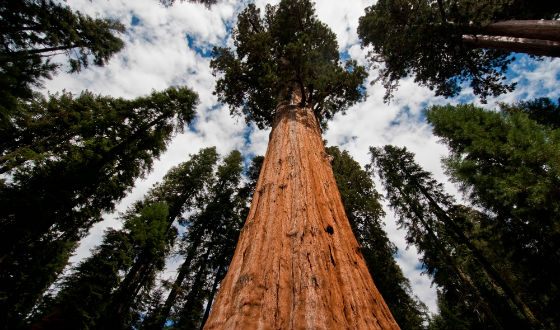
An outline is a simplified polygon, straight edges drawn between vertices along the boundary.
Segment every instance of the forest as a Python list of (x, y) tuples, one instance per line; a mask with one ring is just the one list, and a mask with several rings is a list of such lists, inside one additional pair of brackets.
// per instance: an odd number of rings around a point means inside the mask
[(401, 329), (405, 330), (560, 329), (560, 36), (560, 3), (543, 0), (357, 0), (349, 2), (300, 0), (144, 0), (135, 2), (91, 0), (9, 0), (0, 2), (0, 316), (0, 329)]

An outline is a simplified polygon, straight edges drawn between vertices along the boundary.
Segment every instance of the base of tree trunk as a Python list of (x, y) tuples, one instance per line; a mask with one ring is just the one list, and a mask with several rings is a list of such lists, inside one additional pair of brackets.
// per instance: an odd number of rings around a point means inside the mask
[(318, 123), (311, 109), (288, 105), (280, 105), (270, 137), (270, 141), (248, 217), (242, 232), (229, 270), (223, 281), (205, 329), (400, 329), (374, 284), (347, 219), (330, 164), (330, 158), (325, 151)]

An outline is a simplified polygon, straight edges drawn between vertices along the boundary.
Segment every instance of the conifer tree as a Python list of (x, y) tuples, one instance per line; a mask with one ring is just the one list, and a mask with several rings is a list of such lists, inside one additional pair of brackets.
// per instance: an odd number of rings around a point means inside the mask
[(239, 15), (233, 34), (235, 49), (216, 48), (210, 65), (219, 76), (215, 91), (220, 101), (229, 104), (232, 114), (240, 114), (259, 127), (272, 127), (269, 144), (249, 213), (228, 272), (222, 283), (205, 329), (288, 328), (304, 325), (314, 328), (399, 328), (374, 284), (347, 219), (321, 137), (321, 129), (336, 112), (342, 111), (364, 97), (362, 82), (366, 75), (365, 70), (354, 61), (340, 62), (335, 34), (316, 18), (313, 5), (309, 0), (282, 0), (277, 6), (268, 5), (263, 13), (252, 3)]
[(76, 268), (72, 274), (68, 276), (60, 286), (60, 290), (54, 299), (43, 304), (42, 308), (45, 312), (40, 321), (35, 323), (33, 328), (42, 329), (91, 329), (100, 328), (99, 321), (107, 311), (111, 295), (122, 279), (122, 274), (130, 268), (138, 249), (147, 248), (152, 249), (155, 254), (162, 254), (174, 233), (167, 230), (168, 206), (164, 203), (153, 203), (142, 208), (138, 214), (127, 217), (122, 230), (108, 229), (100, 246), (93, 250), (92, 256), (81, 262)]
[(359, 243), (370, 273), (375, 283), (395, 318), (401, 329), (424, 329), (427, 318), (426, 306), (413, 296), (409, 281), (404, 275), (394, 259), (397, 249), (395, 245), (390, 242), (382, 227), (383, 210), (379, 201), (381, 197), (376, 190), (373, 182), (368, 172), (363, 169), (346, 151), (340, 151), (338, 147), (328, 147), (327, 152), (333, 157), (332, 166), (337, 185), (341, 195), (345, 210), (355, 235)]
[[(134, 215), (143, 205), (156, 202), (165, 202), (169, 207), (169, 212), (166, 222), (167, 232), (172, 233), (176, 231), (172, 224), (176, 221), (183, 222), (184, 213), (195, 211), (201, 197), (213, 178), (214, 167), (218, 157), (214, 147), (203, 149), (189, 160), (170, 170), (164, 178), (163, 182), (155, 186), (142, 201), (138, 202), (128, 213)], [(156, 273), (163, 269), (172, 242), (164, 248), (155, 250), (149, 247), (141, 247), (135, 253), (133, 263), (123, 279), (112, 295), (110, 304), (100, 323), (105, 327), (128, 329), (132, 323), (137, 321), (141, 323), (137, 318), (146, 308), (142, 304), (148, 304), (150, 291), (153, 287)]]
[[(502, 273), (485, 251), (477, 245), (469, 233), (475, 217), (484, 218), (485, 215), (460, 205), (456, 205), (452, 197), (445, 193), (441, 184), (434, 180), (430, 174), (424, 171), (414, 162), (413, 155), (406, 150), (390, 146), (382, 148), (371, 148), (372, 159), (386, 188), (388, 201), (399, 217), (399, 224), (407, 229), (407, 241), (415, 245), (423, 255), (423, 262), (426, 266), (427, 272), (434, 276), (434, 281), (452, 294), (472, 295), (470, 315), (477, 315), (477, 307), (493, 323), (484, 327), (510, 327), (515, 325), (515, 320), (526, 322), (524, 326), (536, 329), (542, 326), (532, 309), (519, 293), (517, 288)], [(509, 306), (509, 310), (505, 310), (506, 315), (502, 315), (502, 306)], [(453, 276), (459, 281), (460, 285), (453, 285)], [(519, 320), (518, 315), (524, 318)], [(480, 319), (483, 325), (485, 320)]]
[(164, 303), (153, 311), (145, 323), (143, 328), (150, 329), (162, 329), (166, 323), (171, 322), (173, 328), (183, 328), (196, 329), (202, 327), (208, 315), (218, 285), (226, 272), (234, 250), (242, 223), (248, 212), (249, 199), (256, 184), (255, 174), (258, 175), (262, 157), (254, 157), (247, 173), (248, 181), (241, 186), (242, 162), (241, 153), (234, 151), (224, 158), (223, 162), (217, 169), (215, 176), (208, 188), (199, 201), (199, 209), (182, 224), (187, 226), (182, 246), (182, 252), (185, 257)]
[[(496, 215), (495, 232), (503, 238), (508, 260), (516, 265), (517, 283), (524, 293), (533, 298), (527, 300), (538, 313), (545, 324), (559, 324), (556, 311), (560, 306), (558, 291), (560, 238), (559, 223), (560, 206), (558, 197), (560, 180), (560, 130), (554, 129), (554, 123), (538, 112), (518, 111), (492, 112), (470, 105), (434, 107), (427, 112), (428, 121), (433, 125), (435, 135), (448, 145), (451, 155), (443, 162), (452, 179), (457, 182), (472, 202)], [(529, 118), (532, 116), (546, 125), (542, 125)]]
[[(106, 233), (103, 243), (65, 279), (58, 294), (43, 305), (35, 318), (34, 328), (103, 328), (110, 321), (121, 323), (111, 323), (111, 328), (128, 328), (135, 323), (144, 306), (139, 305), (150, 303), (146, 300), (146, 294), (152, 289), (155, 274), (163, 268), (167, 256), (176, 236), (176, 229), (171, 225), (184, 214), (194, 208), (196, 199), (205, 188), (212, 175), (217, 156), (215, 148), (207, 148), (192, 156), (189, 160), (173, 168), (167, 173), (162, 182), (155, 185), (143, 199), (135, 203), (122, 217), (124, 224), (122, 230), (110, 230)], [(76, 304), (83, 299), (87, 304)]]
[(560, 5), (556, 2), (541, 0), (534, 1), (518, 0), (491, 1), (487, 0), (478, 1), (464, 0), (454, 1), (440, 0), (436, 1), (418, 0), (381, 0), (366, 9), (365, 15), (361, 17), (358, 32), (364, 46), (374, 46), (370, 58), (375, 63), (383, 63), (379, 78), (386, 89), (386, 99), (390, 98), (400, 79), (412, 75), (416, 82), (435, 90), (436, 95), (451, 96), (459, 95), (463, 83), (468, 82), (474, 91), (483, 101), (489, 96), (495, 96), (513, 90), (515, 83), (506, 83), (505, 78), (506, 70), (514, 59), (511, 52), (524, 52), (536, 55), (553, 56), (560, 56), (560, 23), (554, 19), (560, 14)]
[(0, 95), (2, 102), (0, 106), (0, 131), (10, 127), (9, 117), (18, 111), (14, 109), (17, 99), (29, 99), (32, 95), (32, 87), (40, 85), (42, 80), (51, 76), (61, 64), (54, 61), (55, 55), (65, 54), (71, 71), (78, 71), (92, 63), (99, 66), (103, 65), (117, 52), (125, 45), (118, 35), (124, 31), (124, 26), (115, 20), (109, 19), (96, 19), (71, 10), (67, 5), (51, 0), (21, 0), (19, 1), (2, 1), (0, 7)]
[(96, 96), (86, 92), (76, 98), (68, 94), (38, 100), (27, 108), (26, 119), (16, 137), (9, 143), (4, 143), (2, 165), (11, 174), (11, 180), (0, 187), (0, 265), (3, 270), (0, 276), (0, 319), (5, 324), (21, 320), (44, 290), (49, 286), (63, 268), (76, 243), (101, 216), (102, 212), (112, 211), (115, 203), (123, 197), (133, 184), (135, 179), (149, 171), (155, 158), (163, 151), (174, 132), (181, 131), (193, 118), (197, 96), (187, 88), (172, 88), (133, 100), (127, 100)]

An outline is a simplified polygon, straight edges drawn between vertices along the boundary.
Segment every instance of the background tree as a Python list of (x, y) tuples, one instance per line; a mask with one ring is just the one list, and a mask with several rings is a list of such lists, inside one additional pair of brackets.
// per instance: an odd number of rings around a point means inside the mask
[(0, 276), (0, 307), (2, 320), (21, 320), (37, 299), (63, 268), (76, 243), (89, 229), (93, 223), (100, 221), (102, 212), (112, 211), (116, 201), (120, 200), (138, 177), (150, 170), (154, 159), (165, 149), (174, 132), (181, 131), (194, 117), (194, 107), (197, 101), (197, 95), (186, 88), (171, 88), (163, 92), (154, 92), (151, 96), (130, 100), (96, 96), (86, 93), (75, 98), (68, 94), (37, 100), (37, 104), (28, 107), (27, 119), (16, 139), (4, 144), (4, 165), (10, 169), (11, 179), (0, 188), (0, 264), (3, 270)]
[[(387, 91), (384, 99), (389, 99), (396, 88), (400, 79), (412, 75), (416, 82), (435, 90), (436, 95), (457, 96), (464, 82), (469, 82), (475, 94), (479, 95), (483, 101), (490, 95), (494, 96), (510, 91), (515, 87), (515, 83), (505, 83), (505, 74), (509, 65), (514, 59), (511, 52), (526, 52), (538, 55), (560, 56), (560, 42), (559, 38), (560, 24), (556, 21), (541, 22), (531, 21), (532, 26), (512, 27), (503, 22), (493, 25), (492, 23), (510, 19), (525, 20), (553, 20), (560, 12), (560, 5), (547, 1), (477, 1), (463, 0), (459, 1), (391, 0), (382, 0), (366, 9), (365, 15), (361, 17), (358, 32), (364, 46), (372, 45), (373, 49), (370, 56), (371, 60), (376, 63), (383, 63), (378, 79), (382, 81)], [(497, 34), (503, 36), (520, 37), (515, 32), (533, 32), (541, 29), (553, 31), (543, 36), (546, 53), (530, 50), (536, 47), (523, 42), (511, 45), (509, 49), (490, 49), (489, 45), (481, 44), (481, 34)]]
[[(197, 208), (192, 215), (182, 221), (182, 225), (186, 227), (181, 252), (184, 256), (184, 260), (180, 266), (175, 280), (171, 285), (165, 303), (155, 310), (146, 321), (145, 327), (149, 329), (162, 329), (166, 322), (172, 321), (174, 327), (192, 329), (199, 328), (203, 322), (205, 300), (211, 306), (213, 282), (220, 280), (224, 275), (232, 255), (242, 222), (246, 215), (249, 196), (243, 192), (247, 189), (241, 189), (240, 183), (243, 168), (241, 154), (237, 151), (233, 151), (225, 158), (208, 185), (207, 191), (202, 193), (196, 203)], [(170, 313), (174, 306), (174, 312)]]
[(434, 134), (440, 137), (449, 147), (451, 154), (443, 163), (453, 180), (458, 183), (467, 196), (477, 205), (490, 211), (496, 215), (495, 229), (501, 236), (508, 252), (508, 258), (514, 264), (519, 275), (517, 285), (533, 298), (529, 301), (548, 322), (559, 324), (555, 312), (559, 305), (557, 297), (559, 260), (559, 201), (559, 188), (560, 130), (538, 124), (528, 116), (541, 117), (539, 111), (528, 115), (526, 111), (492, 112), (470, 105), (432, 107), (427, 113), (428, 121), (434, 126)]
[(380, 197), (369, 174), (351, 157), (347, 151), (342, 151), (337, 147), (328, 147), (326, 152), (333, 157), (332, 166), (337, 185), (341, 195), (345, 210), (354, 233), (359, 243), (370, 273), (375, 283), (395, 318), (401, 329), (424, 329), (428, 319), (426, 306), (413, 296), (409, 281), (403, 274), (394, 257), (397, 252), (396, 246), (390, 242), (382, 226), (381, 218), (385, 215), (379, 202)]
[[(453, 199), (443, 191), (443, 187), (433, 179), (429, 173), (424, 171), (414, 162), (412, 154), (403, 149), (390, 146), (382, 148), (371, 148), (372, 158), (385, 185), (390, 206), (394, 209), (399, 217), (399, 224), (407, 229), (407, 242), (415, 244), (423, 256), (422, 260), (429, 274), (433, 276), (435, 283), (443, 287), (445, 300), (448, 306), (452, 306), (456, 310), (468, 311), (470, 315), (467, 319), (471, 325), (494, 328), (510, 327), (519, 324), (521, 315), (527, 327), (538, 328), (542, 326), (531, 309), (519, 295), (518, 288), (505, 278), (498, 265), (494, 265), (499, 258), (494, 259), (486, 252), (484, 247), (479, 247), (473, 235), (474, 224), (487, 226), (489, 222), (486, 215), (472, 209), (455, 204)], [(484, 317), (473, 323), (479, 313)]]
[[(143, 201), (137, 204), (135, 208), (139, 208), (144, 204), (158, 202), (166, 202), (169, 206), (170, 211), (167, 220), (167, 230), (170, 234), (175, 232), (174, 221), (182, 222), (185, 215), (197, 209), (198, 201), (212, 182), (214, 169), (219, 156), (214, 148), (207, 148), (201, 150), (198, 154), (191, 156), (190, 160), (170, 170), (166, 175), (162, 183), (155, 186), (148, 194)], [(155, 282), (155, 277), (158, 271), (162, 270), (170, 250), (166, 249), (155, 250), (149, 247), (145, 247), (137, 250), (133, 264), (114, 293), (110, 304), (101, 322), (105, 327), (119, 328), (126, 329), (135, 323), (142, 324), (144, 311), (150, 307), (150, 294)], [(134, 208), (129, 212), (134, 214)], [(174, 244), (170, 241), (169, 246)]]
[(167, 228), (168, 206), (164, 203), (154, 203), (141, 209), (139, 213), (127, 217), (122, 230), (109, 229), (105, 234), (103, 241), (100, 246), (93, 250), (92, 255), (80, 263), (71, 275), (67, 276), (61, 285), (59, 292), (53, 300), (47, 299), (41, 308), (44, 312), (39, 322), (34, 323), (33, 329), (92, 329), (100, 327), (99, 321), (107, 311), (111, 295), (122, 279), (122, 274), (129, 270), (133, 262), (136, 250), (144, 248), (154, 249), (155, 253), (162, 254), (169, 242), (170, 233)]
[(321, 137), (321, 129), (331, 117), (364, 97), (362, 82), (366, 75), (364, 69), (353, 61), (341, 64), (335, 34), (316, 18), (313, 5), (309, 0), (285, 1), (275, 6), (267, 6), (263, 14), (253, 3), (240, 13), (233, 35), (235, 50), (216, 47), (211, 65), (215, 74), (220, 74), (215, 91), (220, 101), (229, 104), (232, 114), (244, 115), (247, 121), (253, 122), (259, 127), (272, 126), (272, 132), (251, 208), (228, 272), (222, 283), (205, 328), (289, 328), (299, 323), (318, 328), (394, 328), (398, 327), (372, 280), (344, 212), (343, 206)]
[[(168, 172), (161, 183), (156, 184), (143, 199), (137, 202), (121, 217), (124, 221), (123, 230), (110, 230), (106, 233), (103, 243), (93, 252), (92, 256), (80, 264), (64, 281), (59, 292), (54, 299), (47, 298), (36, 315), (33, 327), (42, 328), (101, 328), (107, 320), (121, 322), (111, 324), (113, 328), (126, 328), (135, 322), (145, 305), (150, 303), (146, 296), (153, 286), (156, 273), (163, 268), (166, 259), (177, 233), (173, 223), (194, 208), (196, 200), (211, 179), (218, 156), (214, 148), (205, 148)], [(76, 303), (83, 299), (87, 304)]]
[(519, 112), (525, 113), (531, 120), (533, 120), (539, 124), (554, 129), (560, 129), (560, 99), (555, 102), (548, 98), (539, 98), (527, 101), (522, 101), (512, 105), (504, 104), (500, 104), (500, 110), (513, 115)]
[(50, 0), (43, 1), (37, 0), (24, 0), (20, 1), (2, 1), (0, 8), (0, 94), (2, 101), (0, 108), (0, 130), (9, 129), (10, 123), (8, 119), (15, 111), (14, 106), (18, 98), (29, 99), (32, 95), (32, 87), (40, 85), (42, 80), (51, 76), (62, 64), (51, 61), (55, 55), (63, 54), (67, 56), (70, 71), (78, 71), (92, 63), (96, 65), (104, 65), (112, 55), (121, 50), (124, 44), (119, 35), (124, 31), (124, 26), (115, 20), (109, 19), (95, 19), (77, 12), (72, 11), (67, 5)]

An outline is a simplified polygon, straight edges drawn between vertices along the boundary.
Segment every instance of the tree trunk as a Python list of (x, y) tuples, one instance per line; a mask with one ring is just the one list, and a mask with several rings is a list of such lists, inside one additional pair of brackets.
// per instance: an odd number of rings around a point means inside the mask
[(400, 329), (374, 284), (347, 219), (330, 164), (329, 158), (325, 151), (318, 122), (311, 109), (282, 103), (278, 108), (267, 151), (249, 213), (228, 272), (222, 283), (208, 320), (204, 329)]
[(201, 325), (200, 330), (203, 330), (205, 324), (209, 316), (210, 311), (212, 307), (213, 301), (214, 298), (219, 284), (223, 277), (223, 265), (220, 264), (215, 274), (214, 280), (210, 294), (209, 294), (207, 303), (205, 308), (205, 312), (201, 321)]
[(560, 57), (560, 42), (556, 41), (523, 38), (502, 36), (476, 35), (463, 35), (462, 38), (463, 42), (468, 46), (475, 48), (496, 49), (504, 50), (514, 52), (524, 53), (532, 55), (554, 57)]
[(560, 21), (554, 20), (508, 20), (489, 24), (483, 28), (478, 32), (486, 35), (503, 36), (521, 38), (537, 39), (541, 40), (560, 41)]

